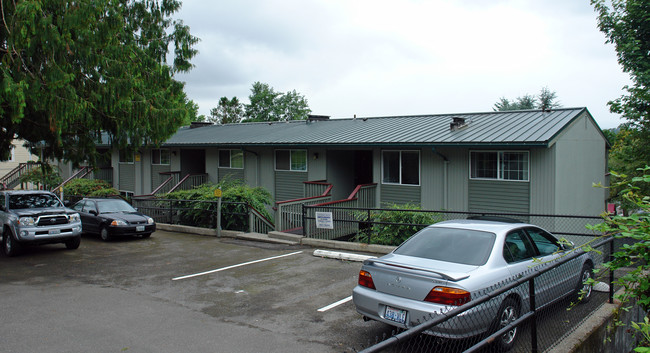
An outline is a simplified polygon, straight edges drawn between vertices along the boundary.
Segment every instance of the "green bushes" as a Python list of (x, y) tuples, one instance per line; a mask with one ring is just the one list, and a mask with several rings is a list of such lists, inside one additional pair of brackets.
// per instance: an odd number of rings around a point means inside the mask
[(267, 206), (272, 204), (272, 196), (266, 189), (259, 187), (250, 187), (239, 181), (226, 180), (216, 185), (212, 184), (206, 184), (190, 190), (182, 190), (167, 194), (163, 198), (171, 200), (179, 200), (178, 202), (168, 201), (165, 207), (173, 208), (178, 210), (178, 223), (211, 228), (217, 227), (215, 217), (217, 210), (217, 203), (218, 199), (214, 194), (215, 189), (220, 188), (222, 192), (222, 229), (245, 231), (248, 229), (248, 205), (252, 206), (270, 220), (273, 218), (267, 210)]
[(357, 212), (356, 217), (359, 221), (367, 222), (365, 228), (357, 235), (357, 241), (385, 245), (399, 245), (411, 236), (428, 225), (439, 222), (444, 220), (440, 214), (422, 211), (418, 205), (409, 204), (391, 205), (384, 205), (387, 210), (377, 211), (372, 211), (368, 220), (368, 212)]
[(95, 180), (85, 179), (72, 179), (64, 187), (64, 195), (68, 195), (92, 197), (104, 197), (120, 195), (119, 191), (114, 188), (104, 180), (94, 179)]

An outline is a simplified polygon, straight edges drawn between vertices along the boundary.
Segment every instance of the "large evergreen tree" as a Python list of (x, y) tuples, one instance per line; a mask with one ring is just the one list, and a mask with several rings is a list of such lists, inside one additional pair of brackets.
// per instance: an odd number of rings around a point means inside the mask
[[(181, 21), (172, 21), (171, 15), (182, 6), (179, 0), (85, 0), (71, 1), (49, 0), (1, 0), (0, 41), (0, 114), (2, 121), (0, 132), (0, 157), (7, 158), (12, 138), (19, 138), (44, 146), (43, 155), (47, 158), (55, 158), (78, 163), (86, 160), (93, 164), (97, 156), (96, 145), (102, 131), (106, 133), (117, 148), (161, 143), (176, 131), (177, 127), (190, 118), (192, 104), (183, 91), (183, 84), (173, 78), (174, 73), (188, 71), (191, 67), (190, 59), (197, 53), (192, 46), (198, 41)], [(173, 48), (173, 58), (166, 57)]]

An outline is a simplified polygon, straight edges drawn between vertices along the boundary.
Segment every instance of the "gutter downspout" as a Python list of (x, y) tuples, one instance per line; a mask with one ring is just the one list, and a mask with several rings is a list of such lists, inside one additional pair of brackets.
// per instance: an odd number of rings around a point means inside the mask
[(439, 152), (437, 151), (435, 147), (432, 147), (432, 152), (436, 154), (443, 159), (444, 163), (443, 164), (443, 209), (448, 209), (448, 165), (450, 162), (448, 158)]

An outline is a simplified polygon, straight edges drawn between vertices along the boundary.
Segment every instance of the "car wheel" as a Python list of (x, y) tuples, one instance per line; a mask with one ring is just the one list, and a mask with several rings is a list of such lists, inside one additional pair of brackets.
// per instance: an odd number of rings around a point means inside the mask
[(593, 266), (589, 263), (585, 263), (582, 268), (579, 281), (576, 288), (575, 295), (575, 300), (580, 303), (587, 303), (591, 299), (592, 295), (593, 288), (592, 284), (584, 283), (593, 277)]
[[(515, 299), (511, 297), (504, 300), (499, 309), (495, 321), (493, 322), (491, 331), (492, 333), (497, 331), (508, 325), (519, 318), (520, 308), (519, 302)], [(518, 327), (513, 327), (495, 341), (496, 348), (500, 351), (504, 352), (513, 348), (518, 336)]]
[(104, 226), (102, 226), (100, 232), (100, 236), (103, 241), (109, 241), (111, 238), (110, 233), (109, 235), (108, 229)]
[(78, 249), (80, 245), (81, 241), (81, 237), (76, 237), (72, 239), (65, 242), (65, 244), (66, 248), (71, 250)]
[(11, 230), (9, 228), (5, 228), (3, 235), (2, 248), (5, 255), (9, 257), (12, 257), (18, 254), (20, 245), (13, 239)]

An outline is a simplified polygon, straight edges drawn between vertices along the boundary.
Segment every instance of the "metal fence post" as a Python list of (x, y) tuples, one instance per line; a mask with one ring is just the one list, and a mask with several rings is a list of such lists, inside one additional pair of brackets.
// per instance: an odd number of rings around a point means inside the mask
[(304, 237), (308, 237), (308, 234), (306, 220), (306, 208), (305, 204), (301, 204), (302, 210), (302, 221), (303, 235)]
[(253, 233), (255, 229), (254, 224), (254, 216), (250, 205), (248, 204), (245, 205), (248, 211), (249, 225), (249, 232), (252, 233)]
[(530, 325), (531, 337), (531, 352), (536, 353), (538, 352), (537, 331), (537, 320), (536, 305), (535, 301), (536, 297), (535, 292), (535, 278), (531, 278), (529, 281), (529, 289), (530, 311), (533, 312)]
[[(614, 303), (614, 288), (613, 284), (614, 280), (614, 270), (610, 268), (609, 275), (609, 303), (612, 304)], [(611, 263), (614, 259), (614, 240), (613, 237), (609, 243), (609, 262)]]

